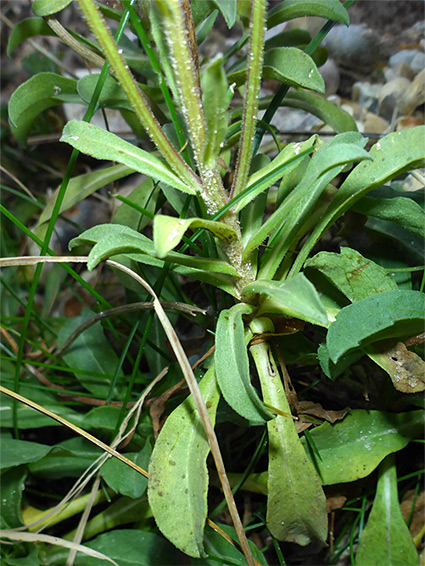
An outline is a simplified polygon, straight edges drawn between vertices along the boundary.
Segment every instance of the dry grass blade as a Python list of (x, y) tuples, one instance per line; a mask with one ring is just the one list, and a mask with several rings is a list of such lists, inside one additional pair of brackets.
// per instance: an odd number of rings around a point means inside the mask
[(30, 407), (51, 418), (82, 436), (103, 450), (107, 452), (143, 475), (147, 478), (148, 476), (147, 472), (136, 464), (115, 450), (84, 430), (65, 419), (45, 408), (13, 391), (10, 390), (0, 385), (0, 392)]
[(107, 561), (116, 566), (119, 566), (119, 564), (107, 556), (99, 552), (82, 545), (53, 536), (41, 534), (36, 534), (25, 532), (18, 532), (11, 530), (0, 530), (0, 538), (4, 538), (15, 541), (24, 542), (42, 542), (71, 549), (75, 549), (75, 551), (84, 553), (84, 554)]
[(155, 311), (168, 338), (178, 361), (191, 393), (202, 421), (209, 440), (211, 450), (215, 463), (220, 481), (234, 526), (240, 542), (243, 553), (247, 560), (249, 566), (255, 566), (255, 562), (245, 534), (241, 520), (239, 516), (230, 485), (225, 469), (217, 438), (209, 416), (208, 411), (198, 385), (189, 361), (179, 340), (158, 298), (153, 290), (146, 281), (130, 269), (112, 260), (107, 260), (107, 264), (128, 274), (141, 284), (154, 298), (154, 305)]

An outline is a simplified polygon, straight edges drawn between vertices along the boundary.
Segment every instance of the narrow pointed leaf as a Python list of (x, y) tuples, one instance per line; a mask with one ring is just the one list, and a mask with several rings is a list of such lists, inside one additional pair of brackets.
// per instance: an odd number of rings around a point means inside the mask
[(283, 282), (262, 280), (257, 281), (246, 286), (243, 290), (243, 294), (250, 294), (257, 293), (262, 295), (259, 308), (258, 314), (279, 314), (287, 316), (291, 316), (322, 326), (328, 327), (328, 319), (325, 308), (313, 284), (302, 274), (299, 274), (289, 280)]
[[(59, 213), (62, 213), (71, 208), (101, 188), (108, 184), (132, 174), (134, 171), (126, 166), (121, 164), (99, 169), (72, 178), (68, 185)], [(46, 225), (49, 221), (58, 196), (59, 187), (48, 200), (42, 213), (39, 218), (35, 232), (40, 238), (44, 237), (47, 227)]]
[(225, 139), (228, 123), (228, 117), (227, 112), (229, 104), (227, 79), (223, 67), (222, 56), (218, 56), (210, 62), (201, 75), (201, 81), (203, 100), (203, 104), (207, 130), (207, 137), (204, 155), (205, 163), (212, 167), (216, 165), (216, 160), (221, 150), (221, 146)]
[(241, 197), (235, 205), (235, 210), (240, 211), (260, 193), (268, 188), (281, 178), (287, 168), (299, 162), (304, 156), (311, 154), (314, 150), (318, 137), (313, 135), (310, 139), (302, 143), (292, 143), (287, 145), (279, 154), (276, 158), (264, 167), (254, 173), (249, 177), (246, 189), (241, 195)]
[(425, 148), (423, 142), (425, 131), (425, 126), (421, 126), (390, 134), (383, 138), (372, 147), (370, 151), (373, 162), (363, 162), (357, 165), (340, 187), (335, 197), (303, 246), (294, 264), (294, 269), (300, 269), (314, 245), (322, 235), (335, 221), (339, 217), (369, 191), (382, 185), (397, 176), (406, 171), (424, 166), (425, 162)]
[(249, 305), (241, 303), (221, 312), (217, 323), (216, 336), (215, 364), (218, 384), (225, 400), (237, 413), (252, 423), (258, 425), (263, 424), (272, 417), (264, 405), (251, 383), (249, 363), (242, 314), (252, 314), (254, 308)]
[(11, 96), (8, 107), (9, 117), (12, 127), (12, 131), (20, 144), (25, 144), (33, 123), (37, 116), (46, 109), (63, 103), (64, 101), (81, 103), (81, 99), (77, 93), (76, 87), (77, 81), (74, 79), (66, 78), (54, 73), (47, 72), (36, 74), (17, 88)]
[(305, 267), (317, 269), (352, 302), (360, 300), (372, 295), (386, 291), (397, 290), (398, 286), (388, 271), (372, 261), (364, 257), (357, 251), (347, 247), (342, 247), (339, 254), (328, 252), (320, 252), (305, 263)]
[(163, 258), (174, 248), (180, 243), (185, 232), (190, 228), (200, 228), (207, 229), (220, 239), (224, 239), (228, 242), (237, 238), (236, 232), (230, 227), (222, 222), (205, 220), (200, 218), (193, 218), (181, 219), (169, 216), (161, 215), (156, 215), (153, 224), (153, 236), (156, 253), (158, 257)]
[[(189, 396), (168, 418), (158, 437), (154, 447), (149, 467), (148, 498), (155, 520), (162, 533), (178, 548), (190, 556), (199, 557), (204, 556), (203, 535), (207, 512), (208, 473), (206, 462), (210, 449), (207, 437), (193, 400)], [(200, 389), (207, 406), (213, 425), (220, 395), (215, 376), (214, 367), (211, 367), (200, 383)]]
[(356, 566), (368, 566), (372, 564), (384, 564), (394, 566), (417, 566), (419, 557), (412, 538), (401, 511), (398, 496), (396, 466), (394, 456), (389, 456), (380, 464), (377, 488), (374, 502), (365, 528), (361, 537), (356, 556)]
[(307, 16), (317, 16), (340, 22), (348, 26), (349, 24), (349, 18), (348, 13), (339, 0), (285, 0), (285, 2), (280, 3), (269, 12), (267, 23), (267, 27), (270, 28), (287, 21), (295, 18)]
[[(267, 525), (271, 532), (277, 539), (295, 543), (305, 546), (314, 540), (325, 541), (327, 536), (327, 522), (326, 499), (317, 474), (301, 443), (293, 419), (280, 415), (267, 424), (269, 440), (269, 455), (268, 478)], [(265, 402), (288, 415), (291, 412), (278, 371), (271, 356), (268, 344), (264, 343), (252, 346), (250, 350), (254, 359), (259, 376)]]
[(383, 339), (400, 337), (402, 339), (413, 336), (423, 332), (425, 307), (425, 295), (419, 291), (401, 290), (394, 290), (382, 292), (358, 301), (343, 308), (338, 314), (335, 321), (330, 325), (326, 342), (331, 360), (335, 363), (343, 356), (354, 349)]
[(151, 153), (138, 148), (115, 135), (101, 128), (82, 121), (71, 121), (65, 127), (60, 141), (66, 142), (76, 149), (97, 159), (116, 161), (125, 165), (156, 180), (161, 181), (186, 193), (195, 194), (196, 189), (180, 180), (166, 163)]

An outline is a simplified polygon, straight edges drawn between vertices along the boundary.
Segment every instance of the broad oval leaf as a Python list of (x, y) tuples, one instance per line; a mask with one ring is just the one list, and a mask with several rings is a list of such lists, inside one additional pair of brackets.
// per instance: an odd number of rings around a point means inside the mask
[[(62, 357), (70, 368), (75, 370), (75, 374), (78, 380), (87, 390), (100, 398), (108, 398), (115, 371), (119, 364), (118, 358), (105, 336), (100, 322), (92, 325), (76, 338), (68, 349), (64, 353)], [(88, 308), (84, 308), (80, 316), (67, 319), (66, 323), (61, 329), (58, 336), (58, 346), (62, 346), (70, 335), (84, 322), (94, 314)], [(113, 392), (114, 398), (122, 392), (116, 387)]]
[(345, 416), (343, 420), (332, 424), (326, 422), (309, 432), (320, 455), (320, 459), (310, 452), (305, 437), (301, 441), (315, 464), (324, 485), (356, 481), (369, 475), (388, 454), (401, 450), (414, 438), (422, 435), (425, 422), (425, 416), (422, 410), (412, 411), (404, 413), (393, 413), (370, 410), (352, 410)]
[(378, 482), (374, 502), (365, 528), (362, 533), (356, 556), (356, 566), (369, 566), (373, 564), (385, 564), (393, 566), (417, 566), (419, 557), (411, 534), (401, 512), (398, 495), (396, 466), (394, 456), (388, 456), (381, 464), (379, 468)]
[[(326, 505), (326, 499), (317, 474), (301, 443), (293, 419), (279, 414), (267, 424), (269, 441), (267, 524), (272, 534), (278, 539), (296, 543), (304, 546), (317, 539), (323, 543), (326, 539), (328, 527)], [(291, 412), (278, 371), (275, 365), (267, 343), (262, 343), (251, 346), (250, 350), (256, 365), (265, 402), (290, 416)], [(254, 321), (251, 328), (256, 331), (261, 330)]]
[(425, 237), (425, 213), (422, 207), (407, 195), (405, 197), (381, 198), (364, 197), (357, 202), (352, 209), (357, 212), (383, 220), (392, 222), (422, 239)]
[(370, 260), (364, 257), (357, 251), (347, 247), (342, 247), (339, 254), (331, 252), (320, 252), (312, 258), (306, 261), (303, 267), (317, 269), (352, 302), (360, 300), (372, 295), (386, 291), (397, 290), (397, 284), (387, 270)]
[[(150, 531), (138, 529), (125, 529), (115, 528), (100, 535), (84, 545), (104, 554), (110, 558), (115, 560), (120, 566), (161, 566), (174, 563), (176, 559), (176, 549), (158, 533)], [(85, 555), (78, 553), (74, 566), (104, 566), (108, 564), (105, 560)], [(117, 510), (121, 516), (125, 515), (122, 508)], [(65, 564), (68, 555), (64, 555), (62, 564)], [(111, 517), (111, 521), (116, 521), (116, 519)], [(126, 517), (130, 514), (127, 512)]]
[(340, 22), (348, 26), (349, 24), (349, 17), (348, 13), (339, 0), (286, 0), (276, 6), (269, 12), (267, 20), (267, 26), (269, 29), (281, 23), (295, 18), (307, 16), (317, 16)]
[(7, 55), (10, 57), (15, 49), (23, 42), (27, 39), (38, 35), (51, 36), (55, 36), (55, 33), (41, 17), (30, 17), (18, 22), (14, 27), (9, 37), (7, 49)]
[[(156, 523), (163, 534), (178, 548), (190, 556), (199, 557), (204, 556), (203, 535), (207, 512), (208, 470), (206, 460), (211, 448), (193, 399), (189, 396), (168, 418), (155, 443), (149, 467), (148, 498)], [(207, 372), (199, 384), (203, 398), (207, 405), (211, 420), (214, 426), (216, 410), (220, 396), (213, 365)]]
[[(302, 50), (294, 47), (278, 47), (267, 50), (264, 55), (263, 70), (262, 75), (264, 79), (273, 79), (295, 87), (302, 87), (323, 93), (325, 89), (324, 81), (313, 59)], [(247, 61), (245, 60), (238, 64), (237, 68), (228, 74), (227, 79), (229, 84), (235, 83), (238, 87), (245, 82), (247, 71)]]
[(237, 10), (237, 0), (213, 0), (214, 4), (218, 7), (224, 18), (228, 28), (231, 29), (236, 22)]
[(0, 463), (0, 469), (2, 469), (19, 466), (19, 465), (37, 461), (41, 459), (52, 450), (52, 446), (45, 445), (34, 442), (25, 441), (17, 439), (2, 437), (0, 445), (1, 454)]
[(189, 194), (195, 194), (196, 189), (181, 181), (166, 163), (151, 153), (138, 148), (132, 144), (123, 140), (116, 135), (94, 125), (81, 121), (71, 121), (65, 127), (60, 141), (66, 142), (76, 149), (97, 159), (116, 161), (169, 185)]
[(264, 405), (251, 383), (249, 363), (242, 314), (252, 314), (254, 307), (241, 303), (221, 312), (217, 324), (215, 350), (215, 360), (217, 380), (224, 398), (234, 411), (255, 425), (263, 424), (272, 417)]
[(247, 295), (257, 293), (263, 296), (260, 301), (258, 316), (265, 313), (272, 314), (279, 314), (287, 316), (291, 316), (322, 326), (327, 327), (329, 323), (327, 313), (313, 284), (301, 273), (288, 280), (281, 282), (277, 281), (259, 280), (244, 287), (242, 293)]
[[(116, 458), (109, 458), (104, 464), (101, 469), (101, 473), (104, 480), (116, 493), (135, 499), (142, 496), (147, 488), (147, 479), (139, 473), (120, 461)], [(151, 447), (148, 441), (140, 452), (130, 453), (125, 453), (126, 457), (137, 464), (141, 468), (146, 470), (148, 466), (151, 453)]]
[[(123, 109), (133, 112), (133, 109), (124, 91), (117, 81), (110, 75), (107, 76), (98, 99), (98, 105), (102, 108), (106, 107)], [(92, 98), (99, 80), (100, 74), (98, 73), (92, 73), (94, 74), (87, 75), (78, 80), (77, 86), (77, 90), (82, 100), (89, 104)]]
[(235, 230), (222, 222), (206, 220), (199, 218), (193, 218), (181, 219), (164, 215), (156, 215), (153, 224), (153, 236), (156, 253), (158, 257), (163, 258), (173, 249), (179, 244), (185, 232), (190, 228), (198, 228), (207, 229), (219, 238), (229, 241), (236, 239), (237, 237)]
[(425, 295), (419, 291), (401, 290), (394, 290), (382, 292), (358, 301), (345, 307), (338, 313), (335, 321), (329, 327), (326, 343), (331, 360), (335, 363), (343, 356), (356, 348), (384, 339), (397, 337), (404, 338), (418, 334), (423, 331), (425, 306)]
[(32, 125), (36, 117), (45, 110), (53, 106), (61, 104), (65, 101), (81, 103), (82, 102), (77, 93), (76, 86), (77, 82), (75, 79), (65, 78), (58, 74), (47, 72), (42, 72), (35, 75), (18, 87), (11, 96), (8, 107), (9, 117), (14, 135), (20, 144), (25, 144)]
[(51, 15), (56, 13), (62, 10), (71, 3), (72, 0), (34, 0), (32, 3), (32, 8), (35, 14), (42, 17)]

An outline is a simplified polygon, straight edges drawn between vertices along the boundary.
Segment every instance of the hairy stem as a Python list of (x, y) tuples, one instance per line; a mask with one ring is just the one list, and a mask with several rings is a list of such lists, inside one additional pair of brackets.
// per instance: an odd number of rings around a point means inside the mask
[(195, 174), (187, 165), (162, 130), (151, 109), (144, 95), (125, 62), (94, 0), (78, 0), (87, 22), (103, 49), (105, 55), (128, 97), (134, 109), (136, 114), (144, 128), (165, 159), (182, 180), (190, 185), (199, 184), (199, 180)]

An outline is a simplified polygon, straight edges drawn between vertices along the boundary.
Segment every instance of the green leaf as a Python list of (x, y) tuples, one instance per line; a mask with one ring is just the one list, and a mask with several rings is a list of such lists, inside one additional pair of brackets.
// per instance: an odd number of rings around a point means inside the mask
[[(111, 75), (107, 75), (98, 100), (98, 105), (102, 108), (117, 108), (127, 110), (133, 112), (133, 108), (130, 103), (124, 91), (117, 81)], [(100, 77), (100, 73), (95, 73), (82, 77), (77, 83), (77, 90), (82, 100), (89, 104), (94, 93)]]
[(263, 424), (272, 417), (271, 413), (267, 410), (251, 383), (249, 363), (242, 315), (252, 314), (254, 308), (248, 304), (240, 303), (229, 309), (221, 311), (217, 324), (216, 333), (216, 341), (215, 360), (217, 380), (224, 398), (234, 411), (246, 419), (252, 424), (259, 425)]
[(383, 339), (399, 337), (406, 338), (423, 332), (425, 305), (425, 296), (418, 291), (402, 290), (394, 290), (384, 292), (365, 298), (345, 307), (338, 313), (335, 321), (330, 325), (326, 342), (331, 360), (335, 363), (343, 356), (354, 349)]
[[(122, 253), (116, 250), (132, 250), (125, 252), (128, 258), (138, 262), (157, 267), (162, 269), (166, 265), (164, 261), (156, 258), (153, 242), (143, 235), (126, 226), (115, 224), (105, 224), (96, 226), (86, 231), (78, 237), (71, 240), (68, 248), (72, 249), (83, 244), (99, 244), (93, 259), (89, 256), (94, 265), (99, 261), (108, 257), (110, 251)], [(226, 262), (219, 260), (190, 256), (171, 251), (164, 260), (177, 264), (174, 269), (179, 273), (200, 280), (219, 287), (232, 295), (236, 294), (232, 279), (239, 274)], [(101, 255), (99, 260), (98, 251)]]
[(288, 92), (281, 104), (285, 106), (302, 109), (321, 119), (338, 133), (349, 131), (357, 131), (357, 126), (353, 117), (339, 106), (333, 102), (316, 93), (303, 90)]
[(318, 138), (314, 135), (308, 141), (301, 143), (292, 143), (287, 145), (272, 161), (249, 177), (246, 189), (241, 193), (241, 197), (235, 205), (235, 210), (240, 211), (259, 194), (268, 188), (281, 178), (286, 169), (298, 163), (307, 155), (313, 152)]
[[(100, 398), (107, 398), (110, 390), (111, 381), (119, 362), (118, 358), (105, 336), (100, 322), (91, 326), (78, 336), (62, 356), (70, 368), (77, 370), (75, 374), (80, 383), (90, 392)], [(94, 314), (90, 309), (84, 307), (81, 316), (68, 319), (60, 331), (58, 337), (58, 346), (63, 345), (68, 337), (84, 322)], [(115, 389), (114, 397), (119, 393)]]
[[(235, 545), (230, 544), (223, 536), (215, 531), (210, 525), (206, 525), (204, 540), (206, 551), (209, 557), (200, 559), (193, 559), (190, 566), (217, 566), (218, 563), (221, 566), (246, 566), (247, 562), (245, 557)], [(262, 565), (268, 566), (264, 555), (253, 542), (248, 539), (248, 543), (255, 559)], [(239, 543), (235, 529), (231, 526), (226, 524), (217, 523), (218, 526), (234, 540), (237, 544)]]
[(325, 231), (347, 210), (367, 192), (384, 184), (403, 172), (423, 166), (425, 162), (425, 151), (423, 141), (425, 133), (425, 126), (420, 126), (387, 135), (374, 145), (370, 151), (373, 162), (363, 162), (357, 165), (349, 175), (338, 190), (337, 194), (303, 246), (294, 263), (294, 269), (300, 269), (314, 245)]
[(47, 36), (55, 36), (55, 33), (42, 18), (36, 17), (30, 17), (32, 18), (27, 18), (17, 23), (14, 27), (9, 37), (7, 49), (7, 54), (9, 58), (16, 48), (27, 39), (38, 35)]
[(0, 469), (2, 469), (19, 466), (19, 465), (37, 461), (44, 457), (52, 448), (51, 446), (10, 438), (2, 438), (0, 445)]
[[(115, 492), (134, 499), (142, 496), (147, 487), (147, 479), (139, 473), (134, 470), (127, 465), (115, 458), (109, 458), (102, 467), (101, 471), (103, 479)], [(151, 447), (148, 441), (139, 453), (125, 453), (126, 457), (141, 467), (146, 470), (148, 466), (151, 453)]]
[(364, 197), (357, 202), (352, 209), (357, 212), (383, 220), (392, 222), (397, 225), (423, 239), (425, 236), (425, 215), (424, 211), (420, 205), (406, 195), (406, 197), (384, 198), (380, 198)]
[(181, 219), (174, 217), (163, 215), (156, 215), (153, 224), (153, 235), (155, 250), (158, 257), (163, 258), (180, 243), (185, 232), (190, 228), (198, 228), (207, 229), (219, 238), (229, 242), (237, 238), (235, 230), (222, 222), (206, 220), (199, 218), (193, 218)]
[(237, 0), (213, 0), (214, 4), (218, 7), (224, 18), (228, 28), (231, 29), (234, 25), (236, 21), (237, 11)]
[[(165, 564), (174, 564), (176, 559), (180, 561), (173, 546), (167, 542), (164, 538), (153, 532), (136, 529), (114, 529), (100, 535), (85, 545), (104, 554), (113, 559), (121, 566), (162, 566)], [(76, 562), (76, 566), (105, 566), (106, 562), (103, 560), (78, 553)]]
[(377, 488), (373, 505), (365, 528), (362, 533), (356, 556), (356, 566), (368, 566), (372, 564), (384, 564), (394, 566), (417, 566), (419, 557), (414, 542), (401, 512), (398, 496), (397, 483), (397, 474), (394, 456), (389, 456), (380, 464)]
[[(269, 279), (274, 276), (288, 250), (295, 248), (300, 238), (308, 232), (322, 216), (328, 205), (329, 199), (333, 196), (331, 187), (330, 195), (326, 193), (328, 185), (350, 162), (371, 159), (362, 146), (366, 143), (366, 139), (356, 132), (347, 132), (337, 135), (334, 139), (322, 146), (313, 156), (300, 182), (282, 203), (280, 207), (285, 211), (290, 207), (288, 216), (282, 226), (276, 225), (276, 220), (282, 218), (282, 213), (278, 210), (275, 217), (269, 219), (263, 228), (267, 225), (270, 232), (271, 225), (277, 228), (269, 244), (272, 249), (264, 256), (259, 276), (260, 278)], [(322, 195), (325, 202), (321, 202)]]
[(203, 71), (201, 77), (201, 81), (203, 105), (207, 129), (206, 144), (204, 155), (205, 164), (211, 167), (214, 167), (226, 135), (228, 123), (228, 109), (229, 103), (227, 79), (223, 67), (223, 56), (216, 56)]
[[(47, 409), (59, 415), (77, 425), (81, 427), (83, 417), (80, 413), (60, 402), (51, 394), (21, 383), (20, 390), (20, 394), (42, 405)], [(42, 427), (62, 426), (54, 420), (23, 404), (18, 404), (18, 418), (19, 428), (23, 430), (34, 429)], [(3, 428), (13, 428), (14, 424), (13, 415), (13, 400), (4, 394), (0, 394), (1, 405), (0, 418), (0, 423)]]
[[(169, 416), (155, 443), (150, 463), (148, 491), (149, 501), (156, 523), (163, 534), (176, 546), (186, 554), (197, 558), (204, 556), (203, 535), (207, 512), (208, 471), (206, 461), (210, 449), (207, 437), (193, 400), (190, 396)], [(213, 365), (207, 372), (200, 383), (200, 387), (203, 398), (207, 405), (210, 417), (214, 426), (217, 405), (220, 395)]]
[[(394, 413), (365, 410), (352, 410), (345, 416), (343, 420), (332, 424), (326, 422), (309, 432), (323, 460), (317, 459), (313, 454), (309, 453), (320, 475), (323, 485), (329, 485), (356, 481), (369, 475), (388, 454), (401, 450), (414, 438), (422, 435), (425, 422), (424, 412), (420, 410), (403, 413)], [(308, 448), (306, 441), (302, 439), (303, 447)]]
[(82, 437), (76, 437), (64, 441), (52, 447), (51, 451), (41, 459), (28, 465), (30, 472), (34, 477), (43, 478), (49, 480), (55, 480), (67, 477), (78, 477), (82, 475), (89, 466), (93, 464), (94, 460), (102, 454), (101, 449), (97, 447)]
[[(267, 524), (270, 531), (277, 539), (295, 543), (305, 546), (314, 540), (325, 541), (327, 537), (327, 522), (326, 499), (317, 474), (300, 441), (294, 422), (291, 418), (278, 414), (275, 419), (268, 422), (269, 454), (268, 477)], [(291, 412), (278, 371), (271, 355), (268, 344), (264, 343), (251, 346), (250, 350), (256, 365), (265, 402), (290, 416)], [(255, 321), (251, 328), (256, 332), (260, 329)]]
[(338, 0), (285, 0), (285, 2), (280, 3), (269, 12), (267, 20), (267, 26), (269, 29), (281, 23), (295, 18), (307, 16), (317, 16), (340, 22), (348, 26), (349, 22), (348, 12)]
[[(325, 89), (324, 82), (312, 58), (300, 49), (293, 47), (278, 47), (267, 50), (264, 55), (263, 70), (262, 75), (263, 79), (272, 79), (280, 81), (291, 86), (307, 88), (313, 90), (323, 93)], [(245, 82), (247, 71), (247, 60), (243, 59), (233, 71), (228, 74), (227, 79), (229, 84), (235, 83), (237, 87)]]
[(32, 8), (35, 14), (42, 17), (51, 15), (56, 13), (62, 10), (71, 3), (72, 0), (34, 0), (32, 4)]
[(317, 358), (320, 364), (321, 369), (328, 378), (334, 380), (348, 368), (364, 356), (363, 351), (355, 350), (340, 358), (336, 364), (330, 358), (326, 343), (321, 343), (317, 351)]
[(77, 93), (76, 86), (77, 80), (66, 78), (54, 73), (47, 72), (45, 73), (38, 73), (22, 84), (15, 90), (10, 99), (8, 108), (10, 121), (12, 126), (12, 130), (18, 142), (23, 145), (26, 141), (33, 123), (35, 119), (40, 113), (49, 108), (63, 103), (64, 101), (81, 103), (81, 100)]
[(21, 512), (22, 504), (22, 498), (24, 490), (26, 477), (28, 473), (24, 466), (19, 468), (15, 467), (1, 474), (1, 490), (2, 498), (0, 528), (15, 528), (23, 525), (23, 521)]
[(324, 327), (328, 327), (328, 319), (326, 311), (314, 286), (303, 274), (298, 274), (289, 280), (283, 282), (263, 280), (259, 280), (244, 287), (242, 293), (246, 295), (256, 293), (263, 295), (260, 301), (258, 316), (265, 313), (272, 314), (279, 314), (287, 316), (292, 316)]
[(320, 252), (311, 259), (307, 260), (304, 266), (310, 268), (317, 269), (352, 302), (360, 300), (372, 295), (386, 291), (396, 290), (398, 287), (388, 271), (367, 258), (365, 258), (357, 251), (347, 247), (341, 247), (340, 254), (328, 252)]
[[(101, 188), (110, 183), (134, 173), (133, 170), (124, 165), (112, 165), (114, 166), (99, 169), (72, 178), (69, 182), (59, 213), (65, 212)], [(59, 187), (48, 200), (43, 211), (40, 216), (35, 231), (36, 235), (43, 239), (47, 228), (46, 225), (50, 219), (59, 191)]]
[[(102, 261), (115, 255), (124, 254), (140, 254), (144, 253), (154, 257), (155, 259), (156, 253), (153, 242), (146, 237), (128, 228), (129, 233), (124, 231), (113, 233), (102, 238), (92, 249), (89, 254), (87, 266), (90, 271)], [(181, 264), (199, 269), (226, 274), (234, 276), (238, 276), (237, 271), (228, 263), (224, 261), (207, 258), (195, 257), (175, 252), (169, 252), (163, 259), (170, 262)], [(111, 227), (117, 227), (120, 225), (111, 225)], [(154, 262), (153, 265), (159, 265)], [(126, 227), (120, 226), (121, 229)], [(74, 239), (73, 242), (79, 239)]]
[(68, 143), (73, 147), (97, 159), (116, 161), (140, 172), (189, 194), (195, 194), (196, 189), (181, 181), (166, 163), (151, 153), (140, 149), (132, 144), (121, 139), (116, 135), (96, 126), (82, 121), (71, 121), (65, 127), (60, 141)]

